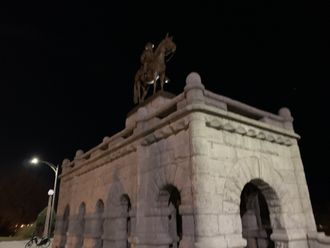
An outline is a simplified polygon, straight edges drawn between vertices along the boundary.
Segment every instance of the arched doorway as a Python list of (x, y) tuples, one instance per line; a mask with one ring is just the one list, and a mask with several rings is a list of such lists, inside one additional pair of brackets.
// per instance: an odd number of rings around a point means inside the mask
[(122, 210), (124, 214), (125, 218), (125, 229), (127, 238), (126, 239), (126, 248), (130, 248), (130, 244), (128, 240), (131, 234), (131, 219), (129, 213), (129, 212), (131, 209), (131, 202), (129, 197), (127, 194), (123, 194), (120, 199)]
[(104, 219), (103, 215), (104, 211), (104, 204), (102, 200), (98, 200), (96, 204), (96, 233), (95, 244), (94, 248), (102, 248), (103, 246), (103, 240), (102, 238), (104, 230), (103, 227)]
[(85, 203), (81, 203), (79, 209), (77, 223), (77, 239), (76, 248), (80, 248), (83, 247), (84, 238), (85, 224), (85, 214), (86, 208)]
[(167, 205), (174, 210), (171, 213), (168, 217), (169, 221), (169, 229), (170, 235), (173, 239), (173, 243), (168, 246), (171, 248), (178, 248), (180, 242), (182, 238), (182, 217), (179, 212), (179, 207), (181, 203), (181, 197), (180, 193), (176, 187), (172, 185), (166, 185), (163, 189), (163, 191), (166, 191), (169, 195), (168, 201)]
[(264, 190), (270, 187), (265, 183), (261, 180), (253, 180), (246, 184), (243, 189), (241, 195), (240, 209), (240, 213), (242, 221), (242, 235), (247, 241), (247, 248), (274, 248), (274, 242), (270, 238), (272, 231), (269, 210), (266, 200), (265, 196), (260, 188)]
[(70, 209), (69, 205), (67, 205), (64, 212), (62, 222), (61, 235), (60, 248), (64, 248), (66, 244), (67, 238), (67, 234), (69, 225), (69, 221)]

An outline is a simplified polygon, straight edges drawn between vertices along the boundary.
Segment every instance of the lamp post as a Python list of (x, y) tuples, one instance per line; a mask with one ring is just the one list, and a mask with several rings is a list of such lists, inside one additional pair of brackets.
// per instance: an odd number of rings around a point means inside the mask
[(54, 193), (54, 192), (51, 188), (48, 192), (49, 199), (48, 200), (47, 211), (45, 220), (44, 231), (43, 237), (49, 237), (49, 228), (51, 225), (50, 219), (51, 213), (52, 198)]
[[(46, 165), (52, 169), (55, 174), (54, 184), (53, 191), (54, 192), (52, 198), (51, 210), (50, 215), (50, 222), (52, 221), (55, 204), (55, 200), (56, 190), (58, 174), (59, 166), (55, 166), (55, 165), (51, 163), (46, 161), (40, 160), (38, 158), (34, 158), (29, 162), (32, 164), (36, 165), (41, 163)], [(48, 223), (47, 237), (49, 237), (49, 229), (51, 228), (51, 224)], [(46, 227), (47, 223), (45, 226)]]

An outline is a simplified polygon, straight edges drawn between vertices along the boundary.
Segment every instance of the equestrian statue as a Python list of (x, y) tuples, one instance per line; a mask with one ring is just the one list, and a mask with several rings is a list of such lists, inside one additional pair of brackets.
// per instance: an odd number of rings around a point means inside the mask
[[(159, 79), (161, 90), (163, 91), (164, 84), (169, 82), (169, 80), (165, 74), (166, 67), (165, 63), (172, 57), (176, 49), (176, 45), (172, 40), (173, 37), (169, 37), (167, 33), (165, 38), (161, 41), (155, 50), (153, 44), (149, 42), (145, 45), (145, 48), (140, 58), (141, 66), (137, 72), (135, 76), (134, 89), (134, 103), (142, 103), (147, 95), (150, 85), (153, 85), (153, 94), (155, 94), (157, 87), (157, 82)], [(165, 60), (168, 56), (168, 58), (165, 62)]]

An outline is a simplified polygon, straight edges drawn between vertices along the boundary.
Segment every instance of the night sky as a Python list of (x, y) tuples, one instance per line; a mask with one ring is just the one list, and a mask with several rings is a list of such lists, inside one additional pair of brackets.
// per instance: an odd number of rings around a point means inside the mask
[(290, 108), (294, 119), (295, 131), (302, 137), (299, 143), (314, 211), (317, 216), (326, 213), (330, 214), (330, 194), (329, 163), (327, 159), (329, 152), (328, 93), (330, 46), (329, 23), (330, 6), (322, 3), (283, 3), (275, 0), (259, 1), (232, 0), (215, 3), (204, 1), (191, 3), (182, 7), (170, 2), (144, 4), (138, 3), (134, 6), (125, 2), (113, 4), (111, 0), (96, 6), (83, 0), (76, 4), (41, 4), (9, 9), (0, 9), (0, 112), (1, 116), (0, 129), (0, 228), (11, 223), (32, 222), (36, 216), (47, 204), (47, 192), (52, 186), (54, 177), (51, 170), (45, 166), (31, 167), (27, 161), (34, 155), (55, 164), (60, 164), (64, 158), (72, 159), (77, 149), (86, 151), (100, 143), (104, 136), (110, 136), (123, 129), (126, 115), (133, 107), (133, 86), (134, 76), (140, 65), (139, 58), (146, 42), (150, 41), (156, 44), (169, 32), (177, 46), (176, 54), (167, 65), (167, 74), (171, 81), (166, 90), (177, 94), (183, 91), (186, 76), (193, 70), (201, 75), (203, 83), (207, 89), (265, 110), (276, 113), (283, 106)]

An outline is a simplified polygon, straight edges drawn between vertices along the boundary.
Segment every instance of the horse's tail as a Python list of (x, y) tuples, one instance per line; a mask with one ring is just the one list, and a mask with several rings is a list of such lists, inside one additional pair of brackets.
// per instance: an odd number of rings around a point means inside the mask
[(134, 103), (137, 104), (139, 100), (138, 98), (139, 96), (139, 91), (138, 87), (139, 89), (138, 82), (139, 80), (136, 74), (135, 78), (134, 87)]
[(137, 94), (137, 84), (135, 81), (134, 86), (134, 102), (136, 105), (138, 100), (137, 97), (138, 99)]

